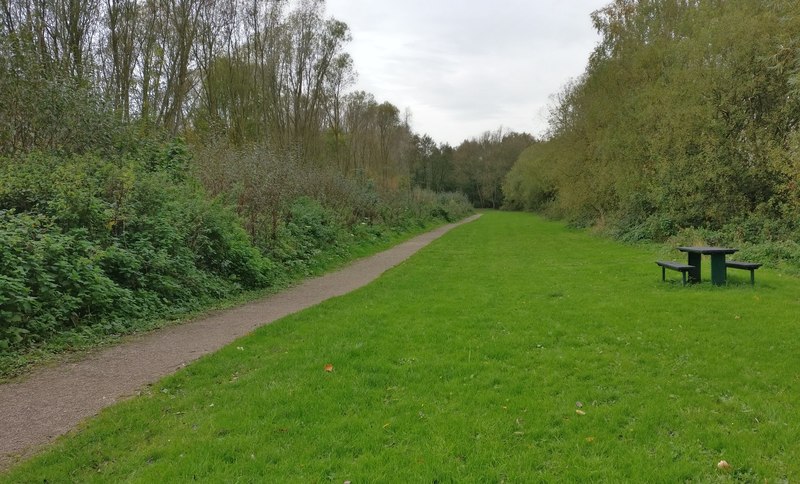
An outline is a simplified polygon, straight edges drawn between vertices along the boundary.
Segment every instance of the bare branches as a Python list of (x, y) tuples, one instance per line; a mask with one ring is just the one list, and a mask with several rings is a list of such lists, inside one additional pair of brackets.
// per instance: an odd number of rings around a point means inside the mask
[[(19, 87), (49, 78), (56, 85), (82, 85), (93, 93), (99, 106), (122, 123), (138, 123), (146, 130), (153, 128), (172, 135), (186, 135), (207, 143), (223, 140), (235, 146), (259, 144), (277, 153), (292, 153), (305, 160), (336, 166), (343, 174), (369, 176), (386, 187), (408, 184), (410, 148), (413, 136), (399, 109), (388, 102), (379, 104), (367, 94), (346, 95), (356, 78), (352, 59), (344, 50), (351, 37), (347, 24), (326, 16), (324, 0), (304, 0), (290, 3), (283, 0), (0, 0), (0, 42), (5, 80)], [(57, 129), (49, 125), (30, 131), (19, 127), (35, 117), (9, 97), (7, 105), (16, 110), (5, 134), (33, 133), (20, 144), (31, 144), (36, 136), (51, 136)]]

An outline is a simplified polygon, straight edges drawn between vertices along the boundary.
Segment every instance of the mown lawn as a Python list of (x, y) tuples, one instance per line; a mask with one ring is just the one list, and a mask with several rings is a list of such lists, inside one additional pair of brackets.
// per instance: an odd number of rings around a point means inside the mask
[[(757, 271), (755, 288), (750, 288), (748, 272), (732, 272), (729, 287), (681, 286), (678, 273), (668, 274), (673, 282), (662, 283), (655, 248), (625, 246), (525, 214), (493, 212), (445, 236), (368, 287), (272, 324), (156, 384), (143, 396), (109, 409), (45, 452), (2, 477), (0, 481), (269, 482), (662, 481), (793, 481), (800, 477), (800, 280), (764, 269)], [(717, 469), (720, 460), (730, 463), (730, 470)]]

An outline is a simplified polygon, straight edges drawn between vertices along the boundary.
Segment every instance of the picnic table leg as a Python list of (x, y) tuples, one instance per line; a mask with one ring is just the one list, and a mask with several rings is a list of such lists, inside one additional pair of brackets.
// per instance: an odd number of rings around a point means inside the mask
[(701, 282), (701, 266), (702, 256), (701, 254), (689, 252), (688, 255), (688, 264), (695, 267), (689, 271), (689, 276), (688, 280), (692, 283), (697, 283)]
[(711, 276), (712, 284), (717, 285), (726, 285), (726, 273), (725, 254), (711, 254)]

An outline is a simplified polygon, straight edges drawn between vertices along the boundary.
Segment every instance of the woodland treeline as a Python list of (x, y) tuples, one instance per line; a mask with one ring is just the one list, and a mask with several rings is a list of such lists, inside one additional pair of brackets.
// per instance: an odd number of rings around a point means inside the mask
[(357, 75), (346, 46), (351, 37), (346, 23), (326, 16), (324, 0), (85, 0), (3, 0), (1, 17), (3, 62), (0, 68), (3, 97), (0, 140), (4, 154), (35, 148), (82, 152), (104, 143), (117, 126), (134, 124), (143, 132), (155, 131), (185, 138), (192, 145), (259, 145), (275, 154), (286, 154), (337, 170), (345, 177), (368, 177), (382, 188), (397, 189), (414, 185), (443, 190), (464, 190), (478, 205), (498, 206), (498, 182), (477, 169), (471, 156), (477, 152), (486, 166), (493, 164), (486, 144), (500, 144), (507, 135), (512, 145), (531, 136), (512, 133), (485, 133), (465, 148), (438, 144), (429, 137), (412, 132), (409, 113), (364, 91), (351, 91)]
[(800, 2), (785, 0), (617, 0), (594, 13), (591, 19), (603, 38), (593, 51), (584, 75), (567, 84), (554, 98), (547, 137), (524, 152), (506, 179), (504, 189), (509, 206), (540, 211), (583, 225), (595, 225), (628, 240), (676, 238), (721, 243), (752, 244), (757, 257), (789, 259), (800, 265), (800, 248), (795, 241), (800, 237), (800, 187)]
[(37, 348), (68, 347), (152, 326), (155, 321), (192, 311), (245, 290), (279, 286), (434, 221), (455, 221), (471, 211), (473, 206), (500, 207), (502, 178), (533, 137), (495, 129), (453, 148), (412, 131), (411, 113), (353, 88), (357, 73), (346, 48), (350, 35), (346, 23), (326, 16), (323, 0), (0, 0), (0, 375), (8, 373)]

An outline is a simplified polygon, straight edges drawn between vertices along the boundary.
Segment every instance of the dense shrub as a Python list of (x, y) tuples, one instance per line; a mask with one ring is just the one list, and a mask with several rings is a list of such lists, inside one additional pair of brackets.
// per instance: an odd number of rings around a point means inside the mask
[(675, 247), (683, 245), (708, 245), (731, 246), (740, 249), (735, 257), (745, 260), (756, 261), (791, 272), (800, 272), (800, 244), (796, 241), (800, 240), (800, 231), (797, 227), (778, 218), (772, 219), (758, 213), (754, 213), (732, 221), (719, 229), (687, 227), (676, 230), (674, 234), (666, 239), (668, 244)]
[(169, 166), (154, 169), (149, 160), (118, 159), (109, 162), (88, 154), (64, 159), (53, 156), (29, 155), (0, 162), (0, 235), (0, 307), (2, 323), (0, 345), (8, 350), (36, 343), (57, 332), (113, 321), (130, 321), (130, 325), (143, 318), (153, 318), (198, 307), (204, 301), (230, 295), (244, 288), (264, 287), (271, 281), (274, 265), (253, 246), (235, 215), (217, 200), (209, 199), (196, 183), (178, 182)]
[(407, 227), (410, 222), (428, 221), (433, 218), (453, 221), (474, 210), (466, 197), (460, 194), (437, 194), (429, 190), (415, 189), (392, 191), (379, 191), (373, 181), (362, 177), (347, 178), (332, 168), (302, 161), (290, 155), (277, 155), (264, 146), (253, 146), (246, 148), (234, 148), (226, 144), (198, 148), (195, 160), (198, 177), (211, 194), (228, 197), (244, 221), (246, 229), (258, 246), (266, 248), (274, 246), (272, 242), (284, 228), (282, 224), (292, 219), (293, 204), (299, 199), (315, 200), (320, 206), (329, 211), (328, 216), (350, 228), (365, 221), (369, 224), (396, 227)]
[[(332, 261), (348, 258), (352, 247), (362, 243), (372, 244), (395, 232), (420, 227), (434, 220), (454, 221), (472, 210), (464, 195), (440, 194), (422, 190), (379, 194), (369, 181), (348, 179), (321, 168), (304, 165), (291, 158), (281, 158), (246, 152), (237, 158), (229, 151), (219, 160), (194, 165), (190, 150), (180, 140), (167, 143), (143, 142), (123, 155), (106, 158), (90, 154), (64, 156), (34, 152), (0, 160), (0, 360), (62, 334), (85, 336), (100, 333), (123, 333), (147, 326), (155, 319), (197, 309), (208, 303), (250, 289), (263, 288), (321, 270)], [(190, 167), (198, 166), (198, 173), (215, 173), (219, 178), (198, 177), (211, 185), (205, 189), (192, 174)], [(215, 191), (213, 183), (222, 183)]]
[(130, 304), (131, 292), (114, 283), (104, 272), (99, 262), (102, 256), (97, 246), (90, 241), (86, 230), (76, 229), (65, 233), (46, 216), (18, 214), (8, 210), (0, 210), (0, 352), (24, 343), (35, 342), (63, 327), (73, 328), (110, 312), (123, 316), (133, 310)]
[(316, 261), (323, 252), (333, 249), (343, 243), (344, 226), (341, 222), (337, 221), (334, 213), (324, 207), (317, 201), (304, 196), (297, 199), (289, 206), (287, 214), (274, 238), (269, 251), (270, 255), (290, 273), (308, 273)]
[(466, 195), (461, 193), (436, 193), (425, 189), (415, 188), (409, 191), (392, 193), (385, 195), (386, 207), (382, 213), (385, 220), (394, 225), (404, 225), (433, 218), (451, 222), (461, 219), (473, 210), (472, 206)]

